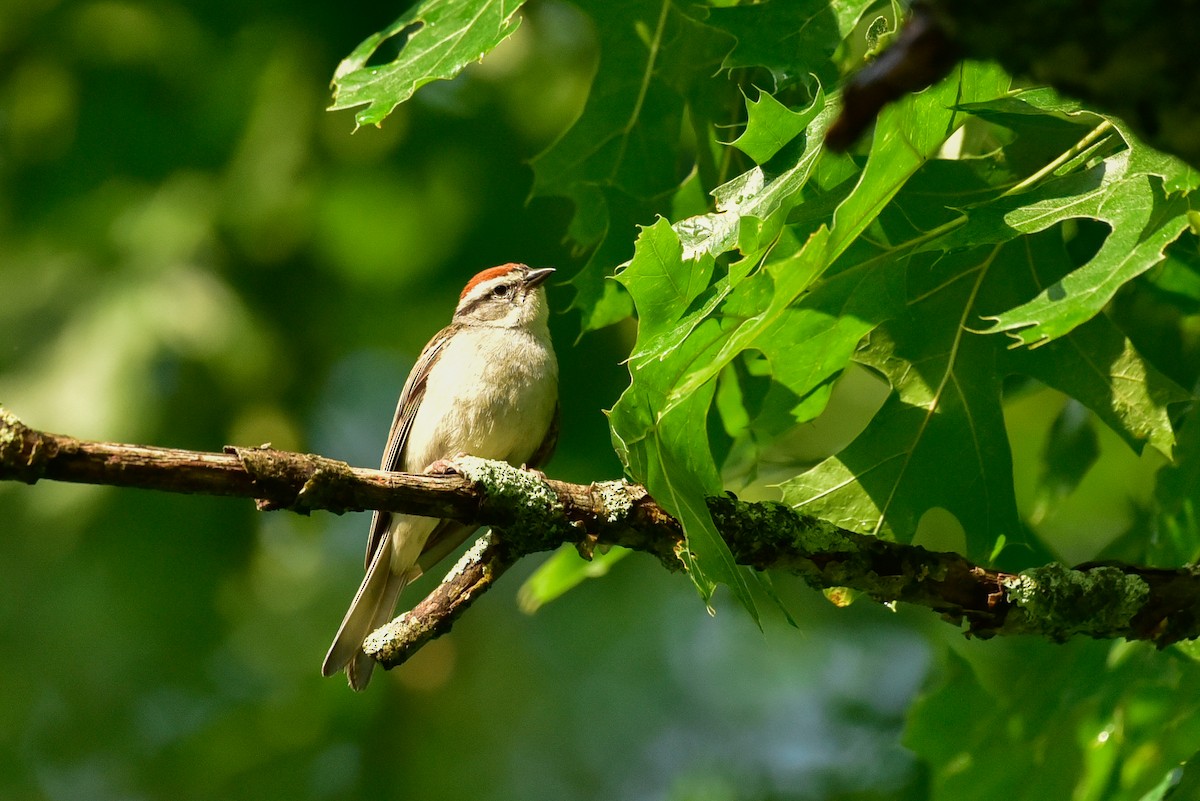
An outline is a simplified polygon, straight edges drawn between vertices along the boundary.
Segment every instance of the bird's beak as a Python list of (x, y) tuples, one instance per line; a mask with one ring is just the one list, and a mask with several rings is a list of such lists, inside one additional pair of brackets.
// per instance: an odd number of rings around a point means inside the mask
[(543, 268), (530, 271), (525, 280), (525, 286), (528, 288), (533, 288), (542, 284), (555, 272), (555, 268)]

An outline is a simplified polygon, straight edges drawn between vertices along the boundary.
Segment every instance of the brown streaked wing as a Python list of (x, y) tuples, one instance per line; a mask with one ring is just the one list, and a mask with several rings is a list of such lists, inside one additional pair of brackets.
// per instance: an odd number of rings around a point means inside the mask
[(462, 544), (479, 526), (450, 520), (442, 520), (430, 535), (426, 542), (416, 565), (420, 575), (424, 574)]
[[(402, 470), (405, 446), (415, 418), (426, 389), (429, 374), (439, 355), (456, 327), (451, 325), (438, 332), (424, 348), (410, 372), (399, 398), (380, 469), (386, 471)], [(367, 546), (365, 563), (368, 567), (391, 522), (391, 513), (376, 511), (373, 516)]]

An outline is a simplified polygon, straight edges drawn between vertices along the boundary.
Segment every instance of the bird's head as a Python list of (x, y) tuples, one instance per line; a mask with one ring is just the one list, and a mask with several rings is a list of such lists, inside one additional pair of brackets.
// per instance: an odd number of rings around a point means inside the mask
[(555, 272), (554, 268), (533, 269), (524, 264), (510, 263), (480, 271), (466, 284), (454, 315), (454, 321), (459, 324), (508, 328), (528, 327), (537, 324), (544, 325), (548, 316), (548, 308), (542, 283)]

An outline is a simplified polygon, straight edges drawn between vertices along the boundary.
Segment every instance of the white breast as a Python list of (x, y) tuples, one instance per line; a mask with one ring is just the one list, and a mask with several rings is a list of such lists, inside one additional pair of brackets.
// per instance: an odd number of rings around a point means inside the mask
[(522, 329), (466, 328), (459, 329), (431, 369), (425, 394), (413, 423), (405, 451), (403, 470), (420, 473), (432, 462), (464, 452), (478, 457), (508, 461), (515, 465), (526, 463), (538, 448), (550, 426), (557, 402), (557, 363), (552, 348)]

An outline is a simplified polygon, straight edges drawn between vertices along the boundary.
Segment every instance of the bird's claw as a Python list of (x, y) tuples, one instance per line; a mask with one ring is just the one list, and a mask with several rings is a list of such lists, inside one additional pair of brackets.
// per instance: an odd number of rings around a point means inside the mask
[(435, 461), (425, 468), (424, 473), (434, 475), (455, 475), (461, 473), (455, 465), (456, 461), (471, 455), (465, 452), (461, 451), (449, 458), (442, 458)]
[(547, 474), (538, 468), (528, 466), (527, 464), (522, 464), (520, 467), (521, 470), (529, 472), (533, 474), (543, 481), (547, 480), (548, 478)]

